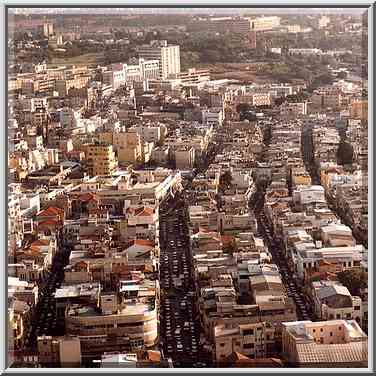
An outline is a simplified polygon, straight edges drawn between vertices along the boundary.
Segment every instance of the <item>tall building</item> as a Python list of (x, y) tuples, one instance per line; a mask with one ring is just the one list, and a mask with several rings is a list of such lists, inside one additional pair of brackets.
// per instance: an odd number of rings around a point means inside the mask
[(192, 147), (182, 147), (175, 151), (175, 155), (176, 167), (178, 169), (191, 169), (194, 167), (195, 159), (195, 149)]
[(249, 19), (250, 25), (251, 30), (271, 30), (275, 28), (280, 26), (280, 17), (274, 16), (270, 16), (268, 17), (259, 17), (251, 19)]
[(221, 17), (217, 18), (210, 18), (208, 23), (207, 21), (206, 26), (210, 31), (217, 32), (226, 32), (238, 34), (247, 34), (250, 30), (250, 23), (248, 19), (240, 17)]
[(249, 40), (250, 48), (252, 49), (256, 49), (257, 46), (256, 31), (253, 31), (249, 32)]
[(54, 33), (54, 29), (53, 24), (48, 22), (44, 22), (43, 27), (43, 35), (48, 38), (48, 37), (53, 35)]
[(118, 163), (112, 145), (105, 143), (99, 143), (89, 144), (85, 146), (85, 151), (86, 165), (88, 172), (91, 176), (104, 175), (110, 175), (117, 170)]
[(146, 60), (159, 60), (160, 77), (164, 79), (168, 78), (170, 74), (176, 74), (180, 73), (180, 46), (176, 45), (169, 45), (165, 39), (160, 41), (153, 41), (148, 45), (141, 46), (138, 50), (139, 57)]

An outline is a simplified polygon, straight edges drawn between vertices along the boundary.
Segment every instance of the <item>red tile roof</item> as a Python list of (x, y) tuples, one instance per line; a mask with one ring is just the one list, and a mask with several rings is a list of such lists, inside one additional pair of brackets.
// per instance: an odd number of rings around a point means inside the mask
[(154, 242), (150, 240), (146, 239), (135, 239), (131, 241), (127, 247), (128, 248), (134, 245), (138, 245), (145, 246), (153, 247), (154, 246)]
[(79, 200), (83, 202), (88, 202), (93, 201), (97, 202), (98, 200), (95, 194), (89, 192), (79, 196)]
[(150, 207), (141, 206), (139, 207), (133, 208), (131, 207), (127, 209), (127, 212), (135, 216), (149, 216), (154, 214), (154, 209)]
[(63, 215), (64, 214), (64, 210), (57, 207), (50, 207), (48, 208), (43, 210), (38, 213), (37, 212), (37, 217), (46, 217)]
[(52, 226), (56, 227), (60, 224), (59, 223), (58, 221), (53, 219), (48, 219), (50, 220), (45, 220), (38, 223), (38, 227), (47, 226), (47, 227)]
[(29, 246), (32, 247), (46, 246), (50, 244), (50, 240), (44, 239), (39, 239), (35, 241)]

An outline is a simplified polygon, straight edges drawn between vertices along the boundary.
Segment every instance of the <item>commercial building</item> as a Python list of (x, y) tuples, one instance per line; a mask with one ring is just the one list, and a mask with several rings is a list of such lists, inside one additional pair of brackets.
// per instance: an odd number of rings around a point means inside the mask
[(158, 323), (158, 313), (159, 289), (158, 282), (148, 280), (138, 281), (120, 281), (119, 292), (100, 294), (99, 306), (80, 304), (74, 304), (68, 307), (65, 320), (67, 334), (79, 336), (82, 352), (87, 354), (103, 353), (103, 351), (113, 351), (122, 349), (135, 350), (145, 348), (150, 348), (155, 345), (158, 337), (157, 327)]

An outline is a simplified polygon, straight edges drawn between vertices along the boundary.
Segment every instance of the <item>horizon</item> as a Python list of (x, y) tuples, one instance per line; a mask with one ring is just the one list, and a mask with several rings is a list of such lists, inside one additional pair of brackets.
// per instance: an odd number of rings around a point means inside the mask
[(17, 15), (33, 15), (37, 14), (46, 15), (54, 15), (63, 13), (68, 15), (71, 14), (85, 14), (92, 15), (96, 14), (100, 15), (126, 13), (126, 14), (141, 15), (185, 14), (214, 14), (243, 15), (248, 13), (263, 14), (290, 14), (309, 15), (332, 14), (352, 14), (361, 15), (368, 8), (322, 8), (318, 7), (306, 8), (298, 8), (294, 7), (288, 8), (284, 7), (274, 8), (266, 8), (252, 7), (246, 8), (242, 7), (236, 8), (227, 8), (215, 7), (211, 8), (205, 7), (190, 7), (184, 6), (184, 8), (176, 7), (153, 7), (135, 8), (123, 6), (124, 7), (102, 7), (92, 8), (85, 7), (83, 8), (67, 7), (62, 8), (52, 7), (47, 8), (19, 7), (9, 7), (8, 12)]

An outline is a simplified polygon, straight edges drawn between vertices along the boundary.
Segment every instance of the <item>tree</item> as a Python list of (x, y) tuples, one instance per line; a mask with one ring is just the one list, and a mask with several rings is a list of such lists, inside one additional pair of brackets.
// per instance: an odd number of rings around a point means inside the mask
[(219, 183), (220, 187), (223, 189), (231, 187), (232, 181), (232, 175), (230, 171), (226, 171), (220, 176)]
[(342, 71), (337, 74), (337, 78), (341, 79), (345, 79), (347, 77), (347, 73), (343, 71)]
[(359, 268), (352, 268), (354, 269), (349, 269), (341, 272), (337, 274), (338, 281), (348, 288), (349, 292), (354, 296), (358, 296), (361, 294), (361, 290), (368, 286), (368, 273)]
[(343, 165), (348, 164), (352, 164), (354, 156), (354, 153), (353, 148), (351, 144), (345, 141), (341, 140), (341, 141), (338, 147), (337, 154), (337, 158), (338, 164)]

